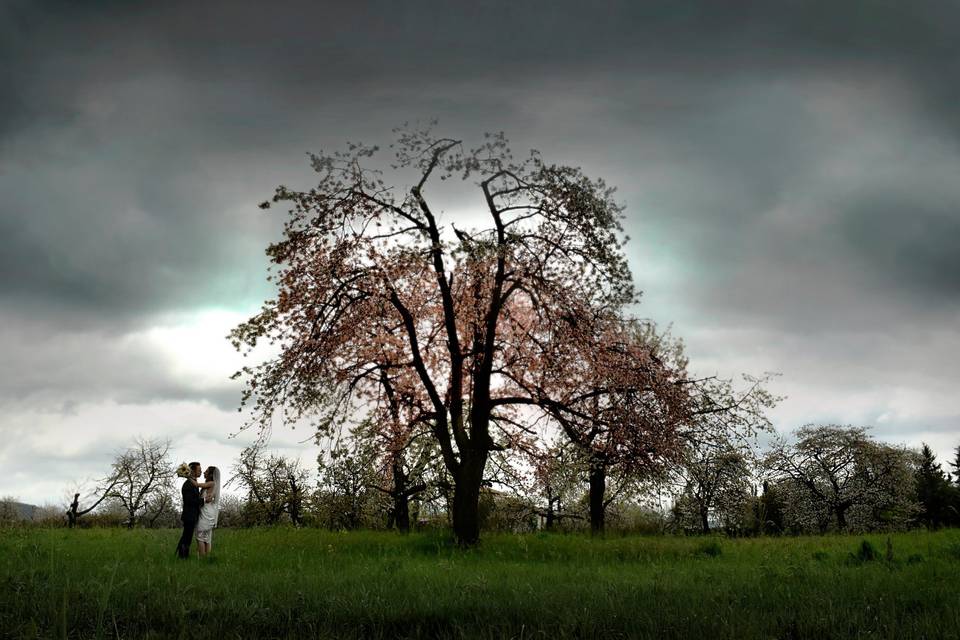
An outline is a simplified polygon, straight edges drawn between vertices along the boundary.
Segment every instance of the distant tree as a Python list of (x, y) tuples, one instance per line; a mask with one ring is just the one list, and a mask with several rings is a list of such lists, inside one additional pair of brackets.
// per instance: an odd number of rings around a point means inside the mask
[(950, 510), (953, 500), (953, 492), (947, 475), (945, 475), (933, 452), (928, 445), (924, 443), (919, 454), (915, 475), (916, 479), (917, 497), (920, 508), (918, 520), (927, 527), (937, 528), (953, 520)]
[(872, 441), (865, 428), (833, 425), (806, 425), (795, 432), (795, 443), (790, 444), (781, 438), (776, 441), (765, 460), (765, 467), (777, 481), (777, 487), (783, 493), (787, 510), (786, 519), (801, 529), (827, 529), (833, 524), (839, 530), (870, 528), (877, 526), (902, 526), (914, 514), (914, 485), (909, 453)]
[(34, 523), (44, 527), (49, 527), (62, 526), (64, 522), (64, 514), (61, 504), (56, 504), (47, 503), (42, 505), (38, 505), (34, 510), (32, 519)]
[(581, 498), (584, 494), (585, 464), (579, 449), (561, 438), (556, 444), (540, 449), (527, 450), (532, 470), (531, 481), (522, 492), (534, 498), (534, 512), (543, 522), (543, 529), (550, 531), (567, 520), (585, 520), (580, 506)]
[(99, 501), (87, 509), (82, 512), (79, 511), (80, 493), (75, 492), (72, 501), (68, 507), (66, 513), (68, 520), (68, 524), (69, 528), (73, 528), (76, 524), (80, 516), (90, 511), (98, 506)]
[(603, 533), (606, 510), (616, 496), (608, 496), (608, 478), (615, 475), (622, 480), (620, 487), (628, 487), (637, 480), (660, 472), (682, 450), (681, 427), (688, 415), (689, 389), (684, 383), (685, 370), (661, 354), (661, 343), (654, 340), (648, 324), (624, 318), (618, 312), (607, 309), (589, 309), (571, 301), (569, 307), (541, 329), (533, 322), (518, 338), (524, 341), (528, 332), (536, 330), (536, 349), (512, 348), (507, 355), (519, 365), (510, 377), (532, 406), (545, 413), (574, 448), (585, 472), (588, 489), (588, 510), (592, 533)]
[[(617, 531), (625, 534), (662, 534), (670, 529), (671, 523), (668, 513), (656, 507), (652, 502), (649, 495), (646, 491), (641, 492), (629, 498), (619, 499), (610, 505), (608, 517), (608, 524), (611, 530)], [(639, 487), (645, 490), (650, 488), (648, 484), (644, 484)]]
[(776, 534), (782, 533), (785, 529), (784, 511), (785, 505), (783, 493), (779, 486), (764, 479), (761, 485), (761, 494), (752, 501), (752, 511), (753, 523), (752, 532), (759, 535), (771, 533)]
[[(593, 405), (582, 411), (586, 419), (572, 420), (562, 415), (556, 416), (566, 434), (587, 460), (591, 529), (595, 532), (603, 530), (606, 509), (617, 497), (615, 491), (606, 496), (606, 478), (618, 477), (620, 490), (663, 476), (674, 476), (687, 465), (706, 465), (721, 460), (716, 451), (738, 448), (745, 450), (745, 443), (771, 427), (765, 412), (779, 400), (765, 389), (770, 374), (760, 379), (744, 376), (746, 388), (737, 388), (732, 380), (711, 376), (698, 378), (690, 375), (682, 341), (658, 330), (652, 322), (627, 321), (626, 326), (627, 341), (641, 358), (633, 362), (645, 375), (630, 379), (621, 373), (614, 377), (613, 393), (595, 393), (599, 386), (595, 380), (587, 381)], [(701, 486), (693, 490), (700, 504), (707, 500), (707, 513), (720, 495), (729, 496), (729, 492)], [(612, 369), (621, 370), (631, 366), (622, 360), (611, 359)], [(702, 480), (708, 480), (709, 473), (691, 469)], [(553, 376), (568, 381), (574, 377), (569, 372)], [(698, 515), (698, 526), (709, 531), (709, 525)], [(687, 485), (690, 478), (683, 477), (680, 485)], [(651, 361), (643, 365), (642, 357)], [(701, 483), (695, 480), (689, 488)]]
[(220, 507), (218, 521), (218, 527), (237, 527), (245, 524), (244, 515), (244, 504), (240, 497), (234, 494), (227, 493), (223, 493), (220, 498)]
[(411, 472), (401, 457), (394, 457), (388, 468), (383, 470), (381, 476), (386, 482), (387, 487), (380, 484), (374, 485), (377, 489), (385, 493), (390, 499), (392, 503), (388, 513), (387, 529), (395, 527), (400, 533), (406, 533), (410, 531), (411, 524), (410, 515), (410, 503), (412, 498), (425, 491), (428, 487), (422, 475), (422, 467), (416, 464)]
[(814, 499), (824, 508), (830, 510), (835, 518), (838, 528), (842, 530), (847, 528), (847, 514), (851, 506), (855, 503), (862, 488), (856, 481), (856, 461), (859, 451), (865, 447), (868, 441), (865, 429), (830, 425), (824, 426), (806, 425), (796, 432), (797, 442), (792, 446), (782, 439), (777, 441), (766, 460), (767, 467), (778, 477), (787, 480)]
[(530, 508), (529, 501), (516, 495), (512, 492), (502, 491), (485, 486), (482, 491), (481, 498), (481, 522), (484, 529), (514, 533), (529, 533), (537, 530), (537, 518)]
[(111, 482), (112, 486), (104, 495), (121, 505), (126, 515), (125, 523), (128, 528), (133, 528), (142, 516), (146, 516), (151, 525), (166, 511), (171, 510), (173, 504), (172, 485), (174, 474), (173, 464), (169, 457), (170, 442), (146, 439), (138, 439), (131, 447), (117, 455), (112, 465)]
[(244, 511), (247, 521), (252, 524), (276, 524), (287, 514), (295, 525), (300, 523), (305, 488), (309, 481), (308, 473), (300, 467), (299, 461), (268, 453), (258, 446), (252, 446), (242, 450), (235, 467), (235, 474), (230, 481), (237, 483), (246, 492), (246, 501)]
[(395, 527), (403, 534), (410, 531), (410, 501), (428, 489), (426, 474), (432, 460), (439, 457), (439, 451), (430, 434), (430, 427), (424, 423), (415, 402), (406, 394), (396, 388), (389, 372), (391, 367), (383, 367), (380, 373), (384, 404), (377, 407), (368, 420), (356, 429), (353, 438), (359, 446), (366, 446), (376, 469), (376, 476), (372, 486), (389, 498), (392, 504), (388, 511), (387, 529)]
[(957, 446), (954, 453), (954, 459), (950, 462), (950, 466), (954, 468), (953, 476), (954, 478), (954, 483), (960, 487), (960, 446)]
[(375, 492), (380, 486), (375, 462), (376, 454), (364, 441), (353, 441), (351, 446), (342, 443), (321, 454), (318, 458), (320, 492), (325, 495), (327, 522), (328, 528), (353, 530), (362, 527), (371, 501), (379, 497)]
[(0, 527), (7, 526), (11, 526), (20, 522), (22, 518), (15, 498), (11, 496), (0, 497)]
[[(424, 426), (437, 446), (453, 486), (452, 521), (458, 542), (467, 546), (479, 540), (479, 498), (490, 453), (511, 446), (524, 432), (515, 421), (517, 406), (560, 402), (520, 383), (532, 352), (539, 352), (539, 336), (552, 332), (557, 321), (573, 328), (582, 320), (590, 322), (595, 309), (615, 309), (636, 299), (622, 245), (621, 208), (604, 182), (589, 179), (577, 168), (547, 164), (534, 152), (524, 161), (514, 160), (503, 135), (488, 136), (476, 149), (467, 150), (459, 139), (437, 137), (429, 131), (403, 131), (394, 146), (395, 171), (410, 174), (403, 189), (394, 189), (368, 161), (379, 149), (352, 144), (346, 152), (311, 156), (320, 184), (305, 192), (278, 187), (272, 202), (291, 205), (283, 240), (269, 247), (268, 255), (278, 266), (279, 296), (231, 334), (237, 348), (254, 348), (261, 340), (279, 344), (281, 355), (257, 367), (243, 370), (247, 380), (246, 399), (253, 402), (254, 422), (266, 427), (281, 406), (286, 420), (310, 417), (324, 434), (364, 406), (385, 395), (380, 372), (387, 366), (396, 391), (409, 399), (412, 418)], [(428, 183), (456, 178), (477, 180), (485, 227), (463, 230), (443, 224), (427, 195)], [(568, 331), (567, 341), (586, 337), (580, 332)], [(582, 346), (567, 342), (573, 352), (584, 353)]]
[[(766, 374), (762, 379), (744, 375), (745, 386), (739, 390), (731, 380), (713, 376), (683, 380), (691, 396), (682, 430), (684, 445), (679, 461), (669, 468), (673, 485), (682, 488), (682, 497), (674, 511), (686, 528), (709, 534), (712, 520), (721, 523), (725, 528), (739, 530), (745, 526), (752, 498), (755, 461), (754, 449), (757, 434), (773, 429), (766, 412), (780, 400), (765, 388), (774, 374)], [(680, 348), (674, 348), (675, 357), (683, 357)]]
[(126, 510), (120, 502), (113, 500), (105, 500), (95, 511), (85, 516), (81, 523), (86, 526), (102, 528), (126, 527), (128, 522), (128, 515)]
[(919, 509), (916, 498), (915, 475), (915, 452), (902, 448), (871, 440), (858, 461), (857, 475), (862, 488), (859, 502), (851, 509), (850, 528), (860, 531), (904, 529), (914, 522)]
[(677, 513), (686, 521), (692, 519), (699, 530), (704, 533), (711, 533), (710, 522), (714, 517), (723, 522), (732, 524), (739, 521), (751, 497), (752, 466), (748, 452), (729, 443), (723, 443), (718, 448), (708, 447), (690, 448), (679, 470), (680, 479), (684, 484), (682, 506)]
[(960, 445), (955, 450), (954, 455), (954, 459), (950, 464), (954, 469), (954, 482), (949, 491), (949, 503), (947, 509), (947, 514), (948, 518), (946, 523), (950, 526), (960, 526)]
[(98, 483), (97, 487), (91, 491), (86, 492), (89, 496), (88, 500), (93, 500), (93, 502), (81, 509), (81, 496), (84, 490), (74, 492), (72, 500), (68, 506), (66, 512), (68, 527), (73, 528), (79, 523), (80, 518), (90, 513), (96, 509), (111, 496), (113, 489), (119, 481), (119, 477), (114, 475), (110, 475)]
[[(426, 490), (413, 496), (410, 503), (411, 527), (438, 527), (451, 528), (452, 522), (454, 484), (445, 464), (439, 455), (435, 455), (428, 458), (422, 473), (422, 478), (427, 486)], [(488, 486), (489, 482), (484, 480), (484, 486)]]

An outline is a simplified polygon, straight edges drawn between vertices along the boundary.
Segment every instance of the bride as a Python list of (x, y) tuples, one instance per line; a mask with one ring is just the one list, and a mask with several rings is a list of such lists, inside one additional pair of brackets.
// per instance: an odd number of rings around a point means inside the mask
[(201, 490), (202, 505), (199, 520), (196, 527), (196, 538), (198, 545), (198, 554), (201, 558), (208, 555), (212, 547), (212, 533), (217, 524), (220, 506), (220, 473), (218, 468), (214, 466), (209, 466), (204, 473), (204, 483), (194, 482)]

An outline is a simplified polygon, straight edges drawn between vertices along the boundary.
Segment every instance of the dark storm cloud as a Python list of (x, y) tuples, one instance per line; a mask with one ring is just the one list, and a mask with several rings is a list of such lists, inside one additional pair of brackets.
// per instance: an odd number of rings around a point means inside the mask
[[(752, 371), (768, 365), (810, 389), (828, 378), (838, 403), (879, 382), (892, 386), (896, 366), (919, 386), (956, 374), (941, 345), (956, 345), (960, 221), (960, 88), (960, 5), (954, 2), (722, 2), (285, 3), (277, 7), (251, 2), (156, 3), (19, 1), (0, 8), (0, 189), (0, 321), (0, 345), (8, 365), (0, 380), (0, 402), (33, 402), (67, 414), (78, 402), (208, 400), (225, 409), (236, 405), (233, 386), (197, 388), (142, 342), (115, 342), (158, 323), (163, 313), (214, 307), (244, 310), (267, 295), (262, 248), (278, 234), (278, 223), (254, 208), (279, 183), (307, 186), (311, 177), (303, 153), (355, 140), (382, 142), (401, 121), (438, 117), (451, 133), (468, 136), (501, 129), (523, 146), (541, 147), (549, 160), (578, 164), (618, 185), (628, 208), (631, 256), (640, 287), (649, 292), (641, 311), (690, 333), (702, 359)], [(885, 423), (900, 433), (924, 427), (902, 410)], [(875, 418), (885, 409), (872, 397), (864, 402), (857, 415)], [(768, 360), (730, 360), (757, 350)], [(948, 336), (949, 340), (917, 340), (916, 335)], [(940, 430), (953, 418), (940, 416), (933, 421)], [(845, 334), (870, 331), (863, 341)]]
[(131, 149), (115, 149), (115, 155), (107, 159), (93, 154), (83, 157), (89, 147), (82, 146), (58, 159), (48, 159), (40, 172), (23, 166), (10, 167), (1, 180), (8, 184), (0, 228), (9, 249), (0, 256), (0, 269), (5, 275), (0, 295), (23, 305), (63, 313), (78, 310), (112, 324), (128, 313), (204, 305), (230, 304), (232, 297), (265, 289), (243, 272), (242, 266), (257, 260), (260, 250), (243, 236), (267, 231), (265, 220), (237, 215), (250, 209), (249, 200), (254, 194), (240, 187), (246, 201), (236, 202), (237, 195), (217, 193), (213, 184), (220, 176), (216, 167), (204, 167), (194, 156), (177, 161), (168, 155), (169, 167), (152, 166), (153, 160), (142, 161)]
[(858, 259), (862, 261), (870, 271), (881, 276), (891, 275), (898, 279), (897, 284), (915, 293), (917, 298), (924, 299), (931, 293), (955, 305), (960, 303), (960, 190), (948, 197), (932, 198), (923, 194), (885, 193), (881, 190), (853, 206), (841, 219), (838, 225), (838, 234)]
[[(748, 142), (719, 145), (728, 152), (729, 166), (699, 159), (677, 168), (668, 181), (653, 186), (648, 203), (674, 214), (671, 218), (659, 220), (693, 274), (691, 294), (705, 301), (712, 312), (728, 312), (798, 332), (822, 328), (858, 330), (882, 325), (893, 330), (907, 323), (916, 326), (947, 324), (960, 310), (960, 185), (950, 177), (960, 170), (960, 155), (927, 149), (922, 136), (911, 138), (877, 127), (857, 127), (851, 133), (814, 121), (799, 125), (786, 108), (776, 116), (789, 135), (763, 136), (763, 143)], [(879, 147), (913, 146), (915, 157), (875, 150)], [(737, 128), (735, 120), (727, 120), (727, 131)], [(738, 153), (745, 146), (764, 151)], [(754, 129), (765, 131), (762, 120)]]
[[(596, 99), (612, 99), (613, 126), (634, 126), (675, 155), (689, 151), (693, 197), (713, 198), (718, 231), (773, 204), (787, 184), (809, 169), (822, 148), (809, 144), (802, 114), (775, 81), (797, 74), (845, 71), (847, 80), (881, 69), (906, 82), (934, 110), (951, 92), (942, 79), (955, 69), (955, 3), (914, 3), (907, 7), (873, 3), (611, 3), (599, 8), (582, 3), (479, 3), (469, 6), (444, 3), (298, 3), (267, 11), (260, 3), (163, 3), (146, 7), (123, 3), (21, 3), (8, 4), (4, 22), (4, 68), (14, 78), (12, 100), (5, 100), (0, 145), (4, 190), (2, 233), (12, 240), (0, 264), (5, 275), (0, 296), (22, 303), (48, 300), (57, 306), (123, 314), (228, 301), (250, 291), (250, 283), (223, 282), (250, 262), (248, 251), (264, 236), (264, 226), (222, 212), (251, 205), (277, 181), (265, 167), (284, 167), (289, 175), (303, 175), (300, 152), (351, 133), (374, 137), (402, 119), (437, 115), (455, 121), (475, 116), (509, 130), (526, 124), (508, 93), (547, 78), (568, 77), (574, 91), (581, 78), (606, 74)], [(677, 196), (670, 208), (700, 211)], [(227, 194), (219, 185), (232, 177), (236, 190)], [(655, 105), (657, 93), (671, 97), (665, 106)], [(471, 85), (480, 99), (463, 100)]]

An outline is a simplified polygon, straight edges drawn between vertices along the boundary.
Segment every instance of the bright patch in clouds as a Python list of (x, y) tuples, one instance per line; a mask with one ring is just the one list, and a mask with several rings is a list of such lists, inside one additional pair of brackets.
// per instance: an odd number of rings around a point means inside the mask
[[(171, 456), (174, 462), (196, 460), (221, 467), (228, 476), (240, 451), (256, 437), (251, 431), (238, 434), (247, 414), (238, 413), (242, 384), (229, 377), (250, 360), (238, 353), (226, 338), (230, 330), (253, 313), (221, 310), (205, 310), (187, 314), (164, 315), (145, 328), (111, 339), (94, 331), (65, 334), (50, 344), (54, 353), (31, 353), (36, 347), (19, 349), (24, 343), (43, 344), (39, 335), (11, 336), (8, 352), (22, 357), (20, 368), (57, 356), (68, 365), (62, 375), (38, 378), (33, 386), (42, 392), (22, 396), (5, 410), (0, 448), (0, 496), (12, 495), (32, 504), (60, 500), (76, 489), (91, 488), (95, 479), (105, 476), (114, 454), (128, 446), (138, 437), (172, 440)], [(313, 470), (317, 450), (307, 433), (277, 427), (272, 434), (271, 450), (301, 460), (307, 470)], [(272, 352), (268, 347), (256, 351), (254, 363)], [(69, 391), (69, 382), (86, 380), (87, 386)]]
[[(171, 459), (173, 463), (196, 460), (205, 465), (215, 465), (224, 470), (225, 480), (232, 476), (233, 464), (242, 449), (252, 441), (254, 433), (242, 433), (234, 439), (228, 436), (238, 430), (241, 420), (237, 411), (225, 411), (206, 401), (157, 401), (149, 404), (122, 404), (112, 401), (78, 404), (69, 415), (38, 410), (25, 410), (5, 417), (5, 439), (0, 444), (0, 496), (13, 495), (24, 501), (39, 504), (59, 500), (71, 494), (74, 489), (89, 489), (108, 472), (114, 454), (130, 445), (138, 437), (172, 440)], [(271, 451), (301, 460), (305, 469), (312, 471), (318, 450), (312, 442), (300, 442), (307, 434), (277, 428), (271, 440)]]
[(169, 368), (170, 375), (189, 381), (192, 386), (201, 389), (223, 387), (229, 376), (244, 365), (244, 358), (233, 347), (227, 338), (229, 331), (248, 318), (251, 314), (217, 310), (209, 310), (179, 318), (172, 324), (152, 327), (139, 334), (135, 334), (130, 338), (143, 342), (144, 346), (161, 354)]

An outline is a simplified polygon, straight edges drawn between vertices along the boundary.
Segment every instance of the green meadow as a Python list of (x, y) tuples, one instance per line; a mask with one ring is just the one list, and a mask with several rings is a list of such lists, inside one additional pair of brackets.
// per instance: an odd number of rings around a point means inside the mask
[(460, 551), (439, 534), (337, 533), (306, 529), (217, 530), (212, 558), (177, 562), (173, 553), (179, 530), (29, 529), (0, 531), (0, 638), (574, 638), (960, 638), (960, 530), (882, 535), (736, 539), (684, 537), (611, 537), (600, 539), (570, 535), (486, 535), (478, 549)]

